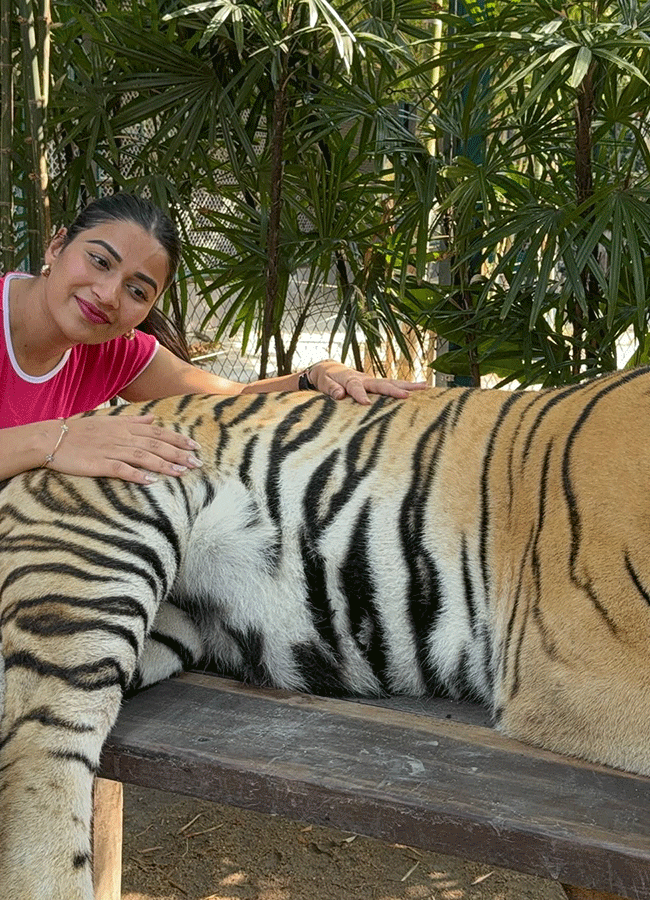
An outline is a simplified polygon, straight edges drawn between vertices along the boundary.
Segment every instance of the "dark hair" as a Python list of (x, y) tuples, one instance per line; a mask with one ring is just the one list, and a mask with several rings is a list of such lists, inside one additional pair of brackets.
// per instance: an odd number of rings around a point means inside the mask
[[(117, 193), (93, 201), (81, 211), (68, 229), (63, 246), (67, 245), (81, 232), (110, 221), (130, 222), (140, 226), (160, 243), (167, 255), (169, 268), (168, 276), (163, 287), (163, 291), (169, 287), (174, 279), (181, 258), (181, 242), (175, 226), (169, 217), (158, 207), (149, 201), (138, 196), (126, 193)], [(144, 321), (137, 328), (142, 331), (154, 335), (160, 343), (181, 359), (191, 362), (189, 351), (185, 337), (176, 325), (156, 307), (152, 307)]]
[(161, 345), (165, 347), (176, 356), (185, 361), (191, 363), (192, 361), (186, 337), (173, 321), (158, 308), (154, 305), (149, 311), (145, 319), (137, 326), (137, 330), (155, 336)]
[(140, 226), (160, 243), (168, 256), (169, 270), (163, 290), (167, 289), (174, 279), (181, 258), (181, 242), (175, 226), (171, 220), (162, 210), (152, 203), (138, 196), (126, 193), (117, 193), (93, 201), (81, 211), (67, 231), (64, 247), (71, 242), (79, 233), (109, 221), (131, 222)]

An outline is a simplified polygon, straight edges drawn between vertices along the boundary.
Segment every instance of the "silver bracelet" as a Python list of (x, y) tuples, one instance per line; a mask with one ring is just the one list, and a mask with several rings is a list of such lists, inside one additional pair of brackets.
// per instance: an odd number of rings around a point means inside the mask
[(59, 448), (64, 437), (68, 433), (69, 429), (65, 418), (61, 418), (61, 431), (57, 441), (52, 452), (47, 455), (43, 464), (42, 465), (43, 468), (47, 467), (53, 460), (56, 453)]

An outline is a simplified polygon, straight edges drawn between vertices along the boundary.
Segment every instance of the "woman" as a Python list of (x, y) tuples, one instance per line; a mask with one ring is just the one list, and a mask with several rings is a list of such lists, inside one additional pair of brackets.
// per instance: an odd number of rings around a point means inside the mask
[(346, 396), (367, 404), (369, 391), (401, 398), (424, 385), (373, 378), (328, 359), (299, 375), (281, 376), (243, 385), (205, 371), (185, 361), (158, 344), (154, 336), (136, 330), (174, 278), (181, 254), (180, 240), (171, 221), (148, 201), (123, 193), (91, 202), (69, 229), (60, 229), (49, 245), (39, 277), (12, 273), (1, 279), (2, 325), (0, 344), (0, 480), (43, 465), (68, 474), (117, 477), (139, 483), (155, 481), (158, 475), (178, 475), (199, 464), (196, 444), (170, 430), (153, 425), (153, 416), (71, 418), (117, 395), (131, 402), (189, 393), (238, 394), (315, 388), (338, 400)]

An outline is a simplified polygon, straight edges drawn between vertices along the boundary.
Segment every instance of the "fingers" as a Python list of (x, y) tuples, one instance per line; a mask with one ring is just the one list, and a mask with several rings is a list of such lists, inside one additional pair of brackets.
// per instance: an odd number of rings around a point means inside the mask
[[(122, 471), (122, 464), (134, 469), (138, 469), (151, 475), (178, 476), (203, 465), (195, 454), (180, 450), (158, 439), (145, 439), (148, 446), (129, 446), (116, 448), (115, 452), (107, 456), (107, 460), (112, 463), (113, 470)], [(152, 481), (153, 479), (144, 476), (143, 481)]]
[(196, 450), (200, 448), (200, 444), (183, 434), (179, 433), (174, 430), (153, 424), (154, 418), (153, 414), (145, 416), (124, 416), (120, 417), (123, 422), (127, 424), (132, 434), (142, 436), (146, 438), (157, 440), (167, 443), (179, 448), (189, 450)]
[(428, 388), (427, 383), (416, 383), (365, 376), (354, 372), (341, 383), (328, 375), (325, 380), (324, 391), (334, 399), (339, 400), (347, 396), (351, 397), (357, 402), (366, 405), (370, 402), (369, 394), (375, 394), (389, 396), (398, 399), (407, 399), (412, 392)]
[(346, 396), (349, 396), (362, 405), (368, 405), (370, 401), (366, 390), (369, 380), (364, 378), (358, 374), (353, 374), (345, 380), (344, 385), (327, 378), (333, 383), (333, 388), (328, 392), (332, 398), (337, 400), (342, 399)]
[(332, 360), (326, 360), (311, 367), (310, 377), (320, 390), (336, 400), (340, 400), (347, 396), (351, 397), (357, 402), (366, 405), (370, 402), (368, 394), (378, 394), (404, 400), (414, 391), (425, 389), (429, 386), (423, 382), (412, 382), (401, 380), (379, 378), (357, 371)]
[(153, 415), (141, 416), (97, 416), (68, 419), (69, 430), (50, 467), (67, 474), (114, 477), (137, 483), (152, 483), (161, 476), (180, 476), (203, 465), (197, 453), (201, 446), (187, 436), (155, 424)]

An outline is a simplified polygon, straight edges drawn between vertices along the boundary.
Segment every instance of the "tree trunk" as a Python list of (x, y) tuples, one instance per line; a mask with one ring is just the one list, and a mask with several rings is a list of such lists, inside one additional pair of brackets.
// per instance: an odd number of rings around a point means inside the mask
[[(580, 86), (575, 109), (576, 137), (575, 168), (576, 200), (578, 205), (588, 202), (593, 195), (593, 179), (592, 140), (593, 118), (595, 106), (594, 81), (596, 66), (592, 63)], [(581, 346), (584, 336), (584, 313), (576, 300), (572, 313), (572, 322), (574, 339), (572, 372), (576, 376), (580, 374), (583, 357), (583, 350)], [(597, 283), (586, 265), (580, 277), (584, 287), (589, 317), (598, 312), (600, 294)]]
[(287, 113), (288, 59), (284, 54), (282, 76), (274, 96), (271, 131), (270, 205), (267, 238), (266, 288), (261, 337), (260, 378), (265, 378), (267, 374), (270, 342), (278, 327), (277, 316), (279, 253), (282, 204), (282, 192), (284, 137)]
[(14, 268), (14, 249), (12, 180), (11, 159), (13, 123), (13, 75), (11, 33), (11, 16), (12, 0), (0, 0), (0, 267), (0, 271), (6, 272)]
[(35, 0), (20, 0), (20, 19), (22, 43), (22, 57), (25, 94), (25, 119), (27, 126), (26, 140), (29, 145), (32, 163), (29, 177), (30, 193), (28, 200), (29, 255), (31, 268), (35, 267), (41, 259), (50, 236), (50, 221), (48, 195), (48, 176), (45, 134), (45, 114), (48, 96), (48, 86), (44, 79), (49, 80), (50, 14), (49, 0), (44, 0), (42, 20), (40, 32), (40, 54), (34, 10)]

